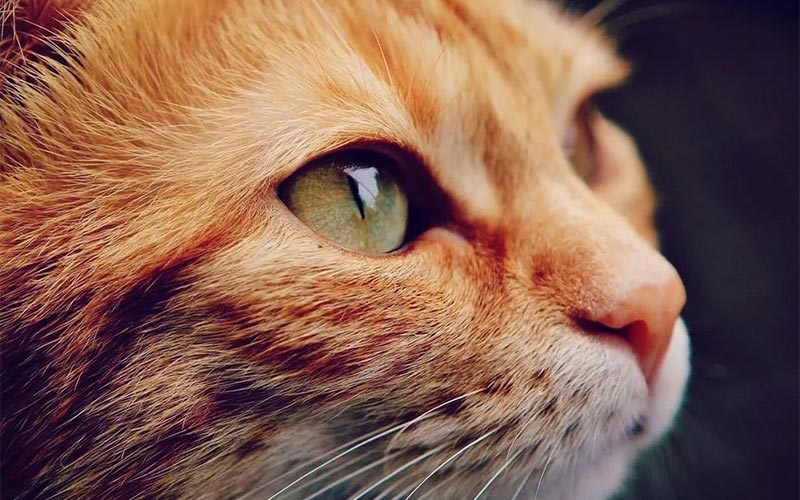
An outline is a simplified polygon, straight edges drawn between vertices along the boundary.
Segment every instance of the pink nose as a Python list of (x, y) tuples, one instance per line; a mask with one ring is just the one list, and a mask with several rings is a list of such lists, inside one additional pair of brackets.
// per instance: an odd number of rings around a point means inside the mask
[(685, 289), (676, 271), (661, 257), (654, 262), (645, 276), (641, 276), (619, 293), (611, 310), (601, 313), (594, 317), (590, 315), (587, 319), (614, 331), (628, 342), (636, 356), (641, 370), (649, 384), (660, 366), (670, 342), (673, 329), (686, 300)]

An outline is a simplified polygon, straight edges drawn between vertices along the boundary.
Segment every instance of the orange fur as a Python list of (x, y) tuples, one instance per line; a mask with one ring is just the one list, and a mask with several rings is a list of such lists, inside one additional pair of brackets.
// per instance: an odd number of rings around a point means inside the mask
[[(614, 291), (645, 271), (654, 257), (653, 198), (633, 143), (613, 125), (598, 117), (599, 155), (608, 175), (590, 190), (572, 170), (560, 146), (560, 135), (581, 100), (596, 90), (618, 83), (628, 72), (600, 31), (541, 3), (447, 1), (93, 0), (46, 4), (56, 9), (48, 19), (38, 17), (31, 2), (17, 1), (4, 16), (0, 162), (0, 326), (3, 362), (3, 487), (10, 496), (76, 498), (103, 496), (233, 497), (276, 477), (293, 460), (304, 460), (387, 423), (415, 417), (450, 399), (474, 392), (374, 449), (398, 454), (385, 473), (427, 450), (443, 446), (403, 477), (404, 484), (422, 479), (451, 453), (494, 428), (495, 433), (455, 461), (441, 479), (456, 478), (440, 492), (455, 499), (482, 486), (513, 451), (524, 457), (508, 468), (511, 492), (527, 470), (552, 467), (542, 491), (556, 491), (559, 474), (599, 459), (647, 405), (647, 388), (629, 352), (613, 351), (576, 327), (575, 318), (614, 306)], [(372, 140), (413, 153), (454, 207), (452, 225), (426, 232), (400, 252), (386, 256), (359, 255), (327, 244), (292, 217), (274, 193), (278, 184), (307, 161), (340, 147)], [(29, 12), (31, 30), (10, 19), (8, 12)], [(360, 477), (363, 487), (384, 475), (378, 470)], [(260, 492), (276, 491), (283, 483), (275, 482)]]

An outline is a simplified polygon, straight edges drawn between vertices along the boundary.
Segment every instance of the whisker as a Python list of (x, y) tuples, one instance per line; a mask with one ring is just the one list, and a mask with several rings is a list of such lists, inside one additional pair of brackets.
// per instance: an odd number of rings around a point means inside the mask
[[(396, 488), (402, 484), (402, 480), (400, 480), (390, 485), (386, 488), (377, 496), (372, 500), (382, 500), (388, 497)], [(402, 496), (402, 491), (401, 494)]]
[[(415, 64), (415, 69), (406, 88), (404, 95), (403, 102), (407, 102), (412, 91), (416, 83), (418, 74), (420, 70), (420, 66)], [(445, 52), (447, 47), (443, 47), (439, 54), (435, 60), (433, 65), (431, 69), (428, 74), (431, 75), (436, 75), (436, 70), (439, 62), (442, 56)], [(428, 78), (426, 81), (426, 88), (430, 88), (431, 82), (435, 78)]]
[(445, 460), (423, 479), (405, 498), (407, 500), (429, 479), (449, 463), (453, 461), (472, 447), (478, 444), (498, 431), (498, 429), (495, 429), (486, 433), (465, 446)]
[(597, 26), (610, 15), (621, 8), (629, 0), (603, 0), (579, 17), (579, 21), (589, 26)]
[(333, 462), (350, 453), (368, 444), (384, 437), (394, 432), (404, 425), (400, 424), (380, 433), (349, 448), (299, 477), (285, 486), (267, 499), (271, 500), (277, 497), (302, 480)]
[[(366, 445), (393, 433), (399, 430), (401, 432), (410, 426), (423, 420), (435, 411), (451, 403), (482, 391), (485, 389), (479, 389), (450, 400), (443, 403), (404, 423), (392, 426), (385, 430), (348, 448), (321, 464), (297, 478), (269, 497), (268, 500), (272, 500), (277, 497), (302, 480), (333, 462), (350, 453)], [(242, 500), (247, 497), (261, 490), (276, 480), (273, 480), (238, 498), (238, 500)], [(332, 454), (332, 452), (325, 455), (326, 456)]]
[(472, 500), (478, 500), (486, 491), (502, 472), (508, 468), (516, 459), (521, 454), (524, 449), (521, 449), (516, 453), (499, 468), (486, 483), (476, 495)]
[[(472, 391), (451, 399), (432, 408), (419, 416), (420, 419), (452, 403), (468, 397), (479, 393), (485, 390), (484, 388)], [(392, 439), (387, 446), (387, 453), (392, 449), (393, 443), (399, 439), (402, 434), (406, 429), (404, 428), (399, 431)]]
[(619, 35), (623, 29), (628, 29), (634, 26), (645, 22), (668, 17), (678, 14), (695, 13), (700, 9), (700, 6), (687, 2), (672, 2), (653, 5), (641, 8), (614, 18), (605, 23), (603, 27), (610, 34), (614, 36)]
[(520, 495), (535, 469), (533, 466), (525, 476), (513, 495), (510, 500), (516, 500)]
[(311, 0), (314, 6), (318, 12), (330, 26), (332, 32), (335, 35), (342, 47), (349, 48), (351, 47), (351, 44), (346, 41), (345, 38), (341, 35), (341, 31), (332, 18), (325, 9), (324, 10), (317, 0)]
[(393, 455), (385, 456), (374, 461), (339, 479), (318, 491), (312, 495), (304, 498), (304, 500), (311, 500), (316, 498), (339, 485), (345, 483), (351, 479), (360, 475), (365, 472), (374, 468), (398, 456), (401, 453), (398, 453)]
[(356, 438), (330, 451), (296, 466), (290, 470), (269, 481), (262, 484), (257, 488), (237, 498), (237, 500), (242, 500), (262, 490), (272, 484), (296, 473), (318, 461), (323, 459), (364, 439), (394, 427), (393, 425), (388, 425)]
[[(413, 489), (411, 488), (415, 488), (414, 483), (410, 484), (412, 485), (400, 491), (397, 495), (393, 496), (390, 500), (399, 500), (403, 498), (407, 493)], [(377, 500), (379, 499), (374, 499)]]
[(389, 480), (398, 474), (433, 454), (439, 452), (446, 447), (443, 445), (428, 451), (399, 467), (378, 481), (374, 483), (365, 489), (357, 493), (355, 496), (351, 497), (351, 500), (357, 500), (365, 495), (365, 494)]
[(534, 500), (537, 500), (539, 495), (540, 489), (545, 475), (550, 462), (555, 452), (555, 446), (553, 446), (543, 467), (542, 472), (538, 481), (537, 486), (535, 493)]
[(381, 43), (379, 38), (375, 30), (373, 28), (372, 33), (377, 44), (383, 61), (387, 77), (389, 80), (390, 88), (394, 89), (395, 88), (391, 73), (389, 67), (388, 62)]
[(434, 493), (445, 485), (449, 484), (459, 477), (458, 475), (454, 474), (442, 480), (436, 485), (428, 491), (423, 494), (419, 498), (419, 500), (423, 500), (432, 496)]
[(526, 429), (540, 414), (542, 410), (537, 410), (526, 422), (520, 429), (512, 440), (509, 446), (507, 453), (507, 460), (511, 456), (512, 450), (515, 444), (520, 437)]
[(295, 490), (299, 492), (308, 488), (313, 485), (345, 470), (362, 461), (367, 457), (375, 454), (374, 451), (370, 451), (359, 456), (333, 468), (329, 471), (317, 477), (312, 478), (309, 482), (299, 485)]

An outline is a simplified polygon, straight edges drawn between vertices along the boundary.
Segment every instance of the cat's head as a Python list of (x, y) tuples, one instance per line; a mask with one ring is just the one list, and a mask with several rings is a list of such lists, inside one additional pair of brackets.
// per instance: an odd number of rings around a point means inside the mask
[[(602, 498), (617, 489), (635, 455), (668, 428), (680, 401), (688, 370), (688, 336), (678, 319), (685, 293), (675, 271), (656, 250), (652, 194), (632, 140), (590, 106), (592, 94), (622, 82), (629, 70), (589, 18), (573, 19), (544, 3), (457, 1), (98, 0), (47, 4), (44, 14), (31, 2), (18, 2), (12, 40), (3, 39), (4, 55), (14, 54), (15, 39), (30, 57), (8, 58), (0, 112), (5, 141), (0, 147), (0, 288), (2, 292), (3, 480), (7, 493), (49, 496), (253, 494), (250, 498), (355, 492), (462, 498), (482, 492), (490, 498)], [(51, 30), (35, 30), (36, 15), (55, 21)]]

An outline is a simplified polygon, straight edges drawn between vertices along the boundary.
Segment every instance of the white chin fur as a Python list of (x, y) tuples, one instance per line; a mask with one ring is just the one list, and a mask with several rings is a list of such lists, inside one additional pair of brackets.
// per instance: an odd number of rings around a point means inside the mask
[(674, 328), (670, 344), (664, 360), (651, 390), (650, 414), (648, 416), (648, 431), (644, 438), (645, 444), (650, 444), (662, 436), (670, 427), (683, 399), (685, 389), (689, 374), (690, 366), (689, 362), (690, 348), (687, 328), (682, 319), (678, 319)]
[(617, 491), (628, 474), (631, 464), (642, 449), (652, 444), (664, 435), (671, 425), (682, 401), (689, 372), (689, 342), (687, 328), (680, 318), (676, 323), (667, 353), (651, 389), (650, 404), (645, 433), (637, 439), (624, 446), (620, 446), (601, 461), (590, 466), (582, 472), (580, 479), (575, 486), (568, 491), (559, 491), (546, 499), (551, 500), (573, 499), (578, 500), (599, 500), (607, 498)]

